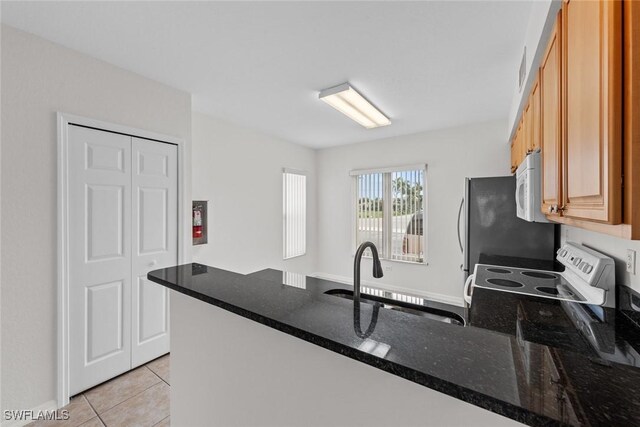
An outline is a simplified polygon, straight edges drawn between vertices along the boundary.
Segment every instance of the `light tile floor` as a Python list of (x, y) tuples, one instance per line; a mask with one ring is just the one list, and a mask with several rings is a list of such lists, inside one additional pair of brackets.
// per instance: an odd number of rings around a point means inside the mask
[(69, 410), (69, 419), (64, 421), (36, 421), (27, 426), (32, 427), (134, 427), (166, 427), (170, 426), (169, 411), (169, 368), (170, 356), (167, 354), (142, 366), (88, 390), (83, 393), (72, 398), (70, 404), (63, 409)]

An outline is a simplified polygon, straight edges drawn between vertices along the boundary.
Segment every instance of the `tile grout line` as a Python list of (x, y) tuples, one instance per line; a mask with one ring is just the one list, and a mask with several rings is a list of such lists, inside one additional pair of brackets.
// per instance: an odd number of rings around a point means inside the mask
[(168, 386), (170, 387), (170, 384), (163, 378), (158, 374), (150, 368), (145, 365), (144, 366), (146, 367), (157, 377), (159, 378), (161, 382), (163, 382)]
[[(151, 388), (162, 382), (164, 382), (158, 375), (145, 365), (139, 366), (148, 369), (151, 373), (159, 379), (159, 381), (153, 384), (137, 393), (107, 409), (103, 410), (102, 414), (103, 414), (132, 399), (145, 392)], [(101, 418), (101, 414), (97, 412), (90, 403), (89, 403), (94, 411), (100, 419), (102, 423), (106, 426), (106, 422)], [(89, 402), (89, 400), (85, 395), (85, 399)], [(139, 369), (138, 367), (134, 369)], [(131, 370), (127, 372), (132, 372)], [(169, 385), (166, 382), (165, 384)]]
[[(163, 382), (170, 388), (171, 387), (169, 383), (166, 381), (152, 369), (147, 365), (143, 365), (146, 367)], [(165, 420), (169, 418), (170, 418), (170, 413), (169, 411), (169, 415), (161, 420), (153, 426), (151, 427), (154, 427), (158, 425)]]
[(97, 418), (99, 419), (103, 426), (106, 426), (106, 424), (102, 418), (101, 418), (99, 413), (98, 412), (91, 403), (84, 393), (82, 393), (82, 395), (85, 400), (90, 407), (94, 412)]
[(154, 426), (153, 427), (157, 426), (158, 425), (164, 421), (165, 420), (171, 417), (170, 416), (169, 414), (168, 416), (159, 421), (158, 423), (154, 424)]
[[(142, 365), (139, 367), (145, 367), (157, 377), (159, 381), (150, 386), (138, 393), (121, 402), (110, 408), (104, 411), (103, 414), (110, 411), (119, 406), (133, 399), (141, 394), (158, 385), (159, 384), (164, 383), (170, 387), (170, 385), (165, 381), (151, 369), (146, 365)], [(170, 417), (170, 411), (168, 415), (163, 418), (151, 427), (155, 426), (166, 419)], [(102, 418), (98, 415), (104, 426), (108, 427), (106, 423)], [(140, 368), (135, 368), (138, 369)]]
[[(103, 412), (103, 415), (108, 412), (129, 401), (135, 398), (141, 394), (147, 391), (153, 387), (157, 385), (162, 383), (162, 381), (159, 381), (138, 393), (121, 402), (120, 402), (114, 406), (108, 409)], [(103, 425), (108, 427), (105, 421), (98, 415), (103, 424)]]
[[(150, 363), (154, 362), (152, 361), (142, 366), (148, 367), (146, 368), (148, 369), (162, 381), (170, 387), (171, 385), (152, 369), (148, 366), (149, 364)], [(166, 356), (170, 354), (171, 353), (167, 353), (167, 354), (156, 359), (154, 359), (154, 361)]]

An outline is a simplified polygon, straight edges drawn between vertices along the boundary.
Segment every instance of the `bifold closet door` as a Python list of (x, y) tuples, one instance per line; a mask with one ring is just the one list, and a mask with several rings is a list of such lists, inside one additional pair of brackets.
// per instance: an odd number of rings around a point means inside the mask
[(70, 396), (131, 369), (131, 231), (132, 227), (131, 186), (131, 137), (77, 126), (69, 125), (68, 130), (68, 220), (67, 228), (69, 247), (69, 348)]
[(152, 270), (177, 264), (177, 222), (178, 216), (177, 183), (177, 146), (105, 131), (70, 125), (68, 131), (68, 166), (69, 198), (68, 202), (69, 282), (69, 351), (70, 395), (74, 395), (169, 352), (169, 296), (168, 289), (146, 280), (147, 273)]
[(132, 155), (133, 163), (132, 190), (133, 194), (132, 205), (133, 220), (132, 227), (133, 252), (132, 273), (132, 367), (138, 366), (169, 351), (169, 292), (167, 288), (152, 282), (146, 278), (148, 272), (155, 269), (176, 265), (178, 260), (177, 245), (177, 146), (133, 137), (132, 142)]

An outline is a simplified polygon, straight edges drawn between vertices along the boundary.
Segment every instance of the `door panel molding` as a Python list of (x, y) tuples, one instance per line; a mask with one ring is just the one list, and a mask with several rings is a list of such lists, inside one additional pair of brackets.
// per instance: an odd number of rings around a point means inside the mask
[[(69, 292), (70, 276), (69, 231), (73, 225), (70, 221), (69, 192), (70, 181), (69, 172), (69, 126), (75, 125), (97, 130), (163, 143), (169, 143), (177, 146), (177, 203), (178, 207), (177, 220), (177, 253), (178, 263), (188, 263), (189, 228), (188, 219), (191, 213), (185, 210), (190, 208), (189, 195), (186, 185), (186, 142), (180, 138), (66, 113), (58, 112), (57, 117), (57, 250), (57, 288), (58, 292), (57, 303), (57, 402), (58, 408), (65, 406), (69, 403), (70, 389), (70, 337), (69, 328), (70, 290)], [(96, 162), (97, 151), (103, 151), (108, 148), (97, 144), (84, 146), (84, 167), (96, 173), (112, 173), (119, 170), (126, 174), (124, 154), (114, 150), (112, 157), (102, 162)], [(151, 163), (151, 166), (142, 165), (151, 173), (156, 174), (164, 172), (169, 169)], [(108, 277), (102, 284), (112, 284), (121, 279)], [(121, 340), (130, 340), (130, 334), (121, 333)], [(131, 166), (136, 168), (141, 166), (137, 160), (132, 159)], [(168, 292), (165, 288), (165, 303), (168, 304)], [(130, 311), (131, 307), (121, 308)]]
[(131, 179), (132, 185), (132, 192), (136, 193), (132, 205), (132, 280), (134, 288), (132, 294), (132, 339), (131, 358), (132, 368), (139, 366), (169, 351), (168, 305), (168, 289), (146, 280), (146, 273), (151, 270), (176, 263), (177, 237), (175, 227), (169, 226), (176, 221), (176, 213), (171, 207), (176, 205), (177, 190), (175, 181), (177, 152), (174, 145), (155, 143), (135, 137), (132, 140), (132, 159), (144, 159), (133, 172)]
[(86, 308), (85, 315), (85, 327), (87, 331), (94, 330), (101, 327), (97, 322), (113, 315), (113, 313), (107, 313), (94, 310), (98, 305), (94, 303), (96, 299), (103, 299), (108, 298), (115, 299), (116, 312), (115, 317), (116, 323), (113, 331), (101, 331), (104, 332), (112, 332), (113, 348), (109, 348), (101, 349), (96, 346), (91, 338), (93, 334), (87, 333), (88, 338), (86, 342), (85, 354), (84, 359), (85, 365), (89, 365), (98, 362), (106, 357), (123, 350), (124, 346), (123, 319), (125, 307), (124, 306), (124, 281), (120, 280), (116, 281), (86, 286), (85, 293)]

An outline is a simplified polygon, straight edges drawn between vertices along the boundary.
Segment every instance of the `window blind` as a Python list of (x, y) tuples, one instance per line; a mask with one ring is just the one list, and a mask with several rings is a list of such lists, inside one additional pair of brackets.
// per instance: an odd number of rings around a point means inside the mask
[(304, 255), (306, 252), (306, 176), (304, 172), (285, 169), (283, 171), (283, 258), (286, 259)]
[(356, 217), (356, 246), (368, 240), (375, 244), (382, 258), (407, 262), (424, 263), (426, 244), (423, 226), (426, 226), (425, 201), (426, 165), (414, 165), (402, 167), (360, 170), (350, 172), (355, 179)]

